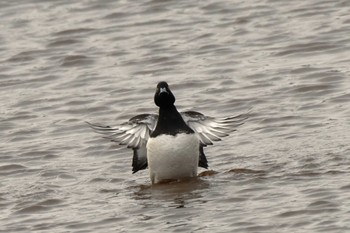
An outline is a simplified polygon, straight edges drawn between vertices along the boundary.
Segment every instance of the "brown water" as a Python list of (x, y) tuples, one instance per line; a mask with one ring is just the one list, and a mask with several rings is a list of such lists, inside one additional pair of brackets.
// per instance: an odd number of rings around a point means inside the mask
[[(0, 2), (0, 99), (0, 232), (280, 232), (350, 232), (350, 27), (350, 1), (326, 1), (320, 0), (300, 1), (273, 0), (257, 1), (128, 1), (96, 0), (72, 1), (14, 0)], [(239, 130), (223, 141), (205, 149), (211, 170), (218, 172), (187, 182), (151, 186), (147, 170), (131, 175), (131, 151), (114, 145), (93, 133), (83, 121), (88, 121), (117, 125), (137, 114), (157, 111), (152, 101), (155, 85), (160, 80), (168, 80), (177, 98), (178, 110), (196, 110), (212, 116), (231, 116), (251, 109), (251, 117)]]

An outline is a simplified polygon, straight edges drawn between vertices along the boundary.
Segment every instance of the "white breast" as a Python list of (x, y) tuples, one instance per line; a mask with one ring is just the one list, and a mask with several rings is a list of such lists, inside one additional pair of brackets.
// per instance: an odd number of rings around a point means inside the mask
[(160, 135), (154, 138), (149, 138), (147, 144), (147, 157), (150, 176), (152, 183), (157, 183), (161, 181), (178, 179), (197, 176), (197, 171), (199, 156), (199, 139), (193, 134), (177, 134), (176, 136), (168, 135)]

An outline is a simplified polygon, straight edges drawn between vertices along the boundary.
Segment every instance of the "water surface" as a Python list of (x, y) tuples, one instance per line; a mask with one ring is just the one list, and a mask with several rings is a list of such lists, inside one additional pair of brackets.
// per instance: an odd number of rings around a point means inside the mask
[[(350, 103), (349, 61), (350, 5), (348, 1), (198, 1), (68, 1), (16, 0), (0, 2), (1, 29), (0, 42), (0, 207), (0, 232), (289, 232), (350, 232), (350, 145)], [(211, 116), (230, 116), (251, 110), (248, 121), (229, 137), (213, 146), (205, 149), (212, 174), (185, 182), (151, 186), (147, 170), (131, 175), (131, 151), (102, 139), (88, 128), (84, 121), (117, 125), (138, 114), (157, 112), (152, 100), (156, 83), (162, 80), (167, 80), (176, 96), (178, 110), (196, 110)]]

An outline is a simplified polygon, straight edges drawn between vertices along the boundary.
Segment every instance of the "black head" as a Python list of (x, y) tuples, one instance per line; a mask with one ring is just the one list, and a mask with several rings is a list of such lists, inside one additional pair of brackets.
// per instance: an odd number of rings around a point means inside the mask
[(175, 96), (174, 96), (169, 88), (168, 84), (165, 82), (163, 81), (158, 83), (156, 91), (154, 98), (154, 101), (157, 106), (161, 108), (166, 108), (171, 107), (174, 105), (175, 101)]

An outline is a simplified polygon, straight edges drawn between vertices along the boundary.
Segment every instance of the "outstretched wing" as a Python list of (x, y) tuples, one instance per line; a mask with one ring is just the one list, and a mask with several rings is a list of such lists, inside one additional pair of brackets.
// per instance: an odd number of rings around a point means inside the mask
[(136, 148), (134, 149), (140, 148), (142, 144), (148, 140), (150, 132), (154, 130), (158, 117), (158, 115), (152, 114), (142, 114), (134, 117), (129, 120), (129, 121), (124, 123), (119, 127), (104, 126), (87, 122), (92, 129), (96, 132), (104, 135), (104, 137), (109, 139), (122, 145), (127, 145), (128, 148)]
[(188, 111), (186, 112), (182, 112), (181, 114), (184, 120), (192, 130), (194, 130), (200, 141), (202, 146), (211, 145), (216, 141), (220, 141), (222, 137), (228, 136), (230, 132), (236, 131), (236, 128), (244, 123), (244, 120), (248, 118), (248, 114), (243, 114), (231, 117), (221, 118), (215, 118), (204, 115), (198, 112), (192, 111)]
[(136, 116), (132, 118), (127, 122), (123, 123), (120, 127), (115, 127), (98, 125), (87, 122), (92, 129), (96, 132), (104, 135), (104, 138), (106, 138), (121, 145), (127, 145), (128, 148), (132, 148), (134, 152), (132, 165), (133, 167), (133, 173), (143, 169), (147, 168), (147, 155), (146, 144), (149, 137), (151, 133), (154, 129), (156, 125), (158, 119), (158, 115), (154, 114), (142, 114)]
[(189, 111), (185, 112), (180, 113), (186, 123), (196, 134), (200, 141), (199, 154), (200, 154), (199, 158), (199, 162), (198, 166), (208, 169), (208, 162), (204, 153), (203, 147), (208, 145), (212, 145), (214, 141), (220, 141), (222, 137), (228, 136), (231, 132), (235, 131), (238, 126), (244, 123), (244, 120), (248, 118), (248, 114), (243, 114), (232, 117), (222, 118), (215, 118), (206, 116), (198, 112), (193, 111)]

